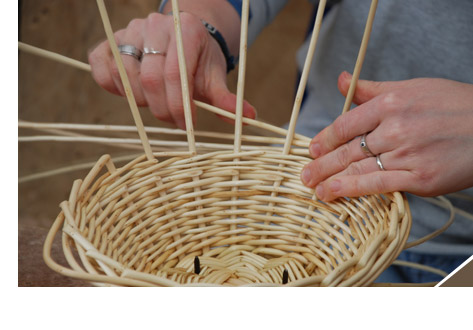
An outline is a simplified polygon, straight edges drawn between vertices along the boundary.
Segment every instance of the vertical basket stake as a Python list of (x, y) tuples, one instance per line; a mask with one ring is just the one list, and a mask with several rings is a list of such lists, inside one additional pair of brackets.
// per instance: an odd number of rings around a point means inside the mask
[(283, 154), (285, 155), (289, 154), (294, 136), (295, 128), (297, 121), (301, 105), (307, 82), (309, 73), (316, 47), (326, 4), (326, 0), (320, 0), (315, 21), (311, 38), (307, 55), (305, 61), (295, 100), (293, 107), (292, 112), (285, 143), (283, 150)]
[[(319, 2), (317, 13), (309, 46), (308, 53), (305, 60), (303, 71), (296, 95), (286, 141), (283, 150), (283, 154), (289, 154), (295, 132), (295, 128), (297, 121), (307, 82), (317, 43), (320, 31), (326, 4), (326, 0)], [(288, 283), (288, 273), (286, 268), (283, 274), (283, 284)], [(311, 212), (316, 208), (313, 204), (308, 207)], [(317, 197), (314, 190), (312, 197), (313, 201), (317, 199)], [(306, 215), (305, 220), (310, 221), (311, 217), (310, 215)], [(303, 224), (301, 228), (307, 228), (307, 224)], [(302, 238), (305, 234), (301, 233), (298, 237)]]
[(357, 84), (366, 53), (367, 48), (369, 40), (376, 11), (378, 0), (372, 0), (366, 24), (362, 41), (353, 73), (349, 88), (343, 109), (342, 114), (346, 113), (350, 109)]
[[(294, 104), (284, 146), (282, 153), (284, 155), (288, 155), (290, 151), (294, 137), (296, 125), (301, 104), (308, 78), (320, 30), (326, 4), (326, 0), (320, 0), (310, 42), (308, 52), (305, 61)], [(276, 180), (273, 185), (274, 189), (270, 196), (274, 198), (277, 194), (276, 190), (281, 184), (281, 180)], [(267, 212), (266, 216), (270, 216), (273, 212)], [(285, 165), (281, 163), (279, 166), (282, 169)], [(262, 235), (262, 239), (266, 239), (266, 235)], [(271, 207), (274, 205), (272, 201), (269, 205)], [(269, 224), (269, 222), (265, 220), (265, 224)]]
[[(249, 15), (249, 0), (244, 0), (242, 4), (241, 27), (240, 34), (239, 57), (240, 55), (237, 88), (237, 96), (235, 116), (234, 146), (234, 154), (239, 153), (241, 149), (242, 121), (244, 93), (246, 66), (247, 44), (248, 25)], [(240, 179), (238, 173), (232, 176), (232, 181), (236, 181)], [(238, 186), (234, 186), (231, 190), (233, 192), (238, 192)], [(236, 229), (236, 224), (232, 224), (230, 227), (232, 231)], [(232, 161), (238, 162), (241, 158), (235, 157)], [(230, 216), (232, 220), (236, 219), (236, 215), (234, 214)], [(238, 198), (234, 196), (230, 199), (235, 202)], [(231, 209), (236, 210), (237, 206), (232, 206)]]
[(155, 160), (149, 141), (147, 137), (141, 117), (132, 91), (130, 83), (128, 78), (115, 40), (105, 5), (103, 0), (97, 0), (97, 3), (108, 41), (119, 71), (120, 76), (133, 117), (146, 155), (149, 160)]
[(234, 152), (236, 153), (241, 151), (242, 121), (243, 111), (244, 95), (245, 79), (246, 69), (247, 47), (248, 24), (249, 16), (249, 0), (244, 0), (242, 4), (241, 27), (240, 37), (239, 60), (239, 66), (237, 88), (237, 98), (235, 116), (235, 127), (234, 148)]
[(195, 139), (192, 118), (191, 101), (188, 82), (187, 75), (187, 70), (184, 51), (180, 18), (180, 13), (178, 4), (178, 0), (172, 0), (172, 11), (173, 15), (177, 50), (182, 92), (185, 119), (186, 129), (189, 151), (192, 155), (196, 155)]

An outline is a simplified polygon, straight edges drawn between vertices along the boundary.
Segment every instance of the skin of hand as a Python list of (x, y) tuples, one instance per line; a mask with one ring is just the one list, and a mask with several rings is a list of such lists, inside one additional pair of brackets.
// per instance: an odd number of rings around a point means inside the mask
[[(318, 198), (325, 201), (330, 201), (340, 197), (355, 197), (364, 195), (398, 191), (403, 191), (422, 196), (436, 196), (461, 190), (473, 186), (473, 85), (444, 79), (430, 78), (419, 78), (405, 81), (379, 82), (362, 80), (358, 82), (354, 98), (357, 107), (340, 116), (331, 124), (313, 138), (309, 147), (309, 152), (314, 160), (305, 166), (301, 174), (301, 180), (307, 187), (315, 187)], [(381, 171), (376, 162), (376, 158), (365, 155), (360, 146), (361, 136), (366, 133), (366, 144), (372, 153), (379, 156), (386, 171)], [(351, 78), (350, 74), (344, 72), (339, 76), (338, 87), (342, 94), (346, 96)]]
[[(154, 116), (161, 120), (172, 123), (181, 129), (185, 129), (185, 122), (179, 69), (173, 19), (172, 15), (165, 15), (157, 13), (153, 13), (144, 19), (133, 19), (126, 28), (114, 33), (118, 44), (127, 44), (132, 45), (142, 50), (146, 47), (150, 47), (165, 53), (165, 56), (149, 54), (143, 56), (141, 62), (134, 57), (122, 54), (123, 61), (138, 106), (148, 107)], [(197, 11), (202, 10), (202, 5), (195, 10), (195, 0), (190, 1), (180, 1), (180, 9), (185, 12), (180, 12), (184, 50), (187, 68), (190, 93), (192, 98), (208, 103), (231, 112), (235, 112), (236, 104), (236, 96), (228, 90), (226, 83), (226, 62), (218, 43), (212, 38), (202, 23), (201, 18), (213, 24), (211, 11), (202, 12), (200, 16), (184, 10)], [(108, 42), (104, 41), (89, 53), (89, 62), (91, 66), (93, 77), (102, 88), (114, 94), (124, 96), (125, 94), (118, 70), (112, 55)], [(216, 0), (206, 0), (214, 5), (214, 9), (229, 13), (227, 21), (220, 19), (215, 19), (221, 26), (215, 26), (225, 32), (226, 36), (231, 42), (230, 49), (235, 49), (234, 40), (239, 38), (239, 18), (237, 13), (226, 1)], [(256, 115), (255, 109), (245, 100), (243, 108), (243, 116), (255, 119)], [(193, 119), (195, 125), (195, 106), (192, 102)]]

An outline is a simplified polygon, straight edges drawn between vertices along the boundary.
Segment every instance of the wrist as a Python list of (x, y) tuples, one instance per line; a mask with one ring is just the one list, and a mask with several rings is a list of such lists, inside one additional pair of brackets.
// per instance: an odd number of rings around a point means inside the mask
[(227, 73), (228, 73), (234, 69), (236, 64), (237, 60), (230, 52), (228, 48), (227, 44), (225, 40), (219, 31), (213, 26), (209, 23), (204, 20), (201, 20), (201, 21), (207, 30), (208, 32), (214, 39), (218, 44), (225, 58), (227, 69)]
[[(179, 0), (179, 10), (190, 13), (202, 20), (209, 23), (218, 30), (225, 41), (230, 54), (236, 58), (238, 58), (240, 33), (240, 17), (238, 11), (229, 0), (202, 0), (198, 1), (192, 0)], [(172, 11), (172, 0), (163, 0), (159, 9), (161, 13), (166, 14)], [(239, 1), (233, 2), (236, 4)]]

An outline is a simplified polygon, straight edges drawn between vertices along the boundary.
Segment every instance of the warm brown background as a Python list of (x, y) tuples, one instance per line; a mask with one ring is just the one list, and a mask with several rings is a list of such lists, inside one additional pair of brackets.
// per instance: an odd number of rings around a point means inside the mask
[[(133, 124), (126, 102), (122, 98), (108, 94), (97, 86), (88, 73), (28, 54), (19, 53), (19, 119), (40, 122)], [(292, 0), (272, 25), (266, 29), (249, 51), (245, 95), (246, 99), (257, 108), (259, 119), (280, 126), (288, 121), (293, 100), (296, 77), (295, 53), (303, 38), (312, 9), (306, 0)], [(33, 286), (82, 285), (77, 281), (69, 280), (52, 272), (45, 266), (41, 256), (43, 241), (48, 229), (59, 211), (58, 204), (67, 198), (73, 180), (84, 177), (87, 171), (77, 171), (19, 185), (18, 205), (19, 244), (18, 251), (18, 286)], [(95, 1), (69, 0), (22, 0), (21, 9), (20, 41), (86, 62), (88, 50), (105, 37)], [(68, 165), (96, 161), (103, 153), (109, 153), (114, 157), (128, 152), (113, 147), (88, 144), (38, 142), (19, 144), (19, 177)], [(145, 16), (157, 8), (159, 0), (110, 0), (106, 2), (113, 28), (118, 29), (126, 26), (132, 18)], [(233, 128), (206, 112), (199, 112), (197, 129), (232, 132)], [(141, 111), (145, 126), (165, 126), (151, 116), (146, 108)], [(231, 90), (236, 91), (237, 69), (228, 77)], [(19, 135), (39, 134), (33, 131), (20, 130)], [(59, 262), (60, 249), (58, 245), (55, 254)]]

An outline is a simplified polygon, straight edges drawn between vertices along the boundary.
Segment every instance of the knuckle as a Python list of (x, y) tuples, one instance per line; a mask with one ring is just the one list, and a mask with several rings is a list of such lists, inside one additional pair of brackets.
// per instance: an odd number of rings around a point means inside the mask
[(434, 190), (437, 185), (437, 177), (433, 172), (428, 170), (424, 168), (421, 171), (417, 172), (418, 186), (423, 194), (425, 194)]
[(181, 24), (186, 25), (193, 25), (198, 24), (199, 26), (202, 25), (200, 21), (195, 15), (186, 12), (182, 12), (180, 17), (181, 21)]
[(403, 120), (401, 119), (398, 119), (394, 120), (390, 120), (388, 125), (384, 131), (384, 138), (389, 141), (390, 141), (396, 145), (398, 145), (400, 140), (401, 139), (405, 136), (406, 132), (406, 126)]
[(349, 165), (346, 170), (348, 175), (360, 175), (364, 173), (364, 170), (360, 162), (354, 162)]
[(184, 119), (184, 111), (182, 102), (179, 100), (175, 100), (177, 101), (173, 101), (169, 102), (169, 110), (171, 114), (172, 118), (173, 118), (176, 120)]
[(363, 189), (362, 181), (361, 180), (359, 176), (355, 176), (353, 179), (352, 184), (353, 185), (352, 196), (358, 196), (362, 195)]
[(139, 19), (135, 18), (130, 21), (127, 27), (127, 28), (132, 30), (137, 29), (139, 29), (142, 25), (144, 20), (143, 19)]
[(365, 177), (360, 176), (356, 176), (353, 181), (354, 190), (356, 195), (358, 196), (372, 194), (383, 193), (388, 192), (386, 183), (381, 175), (372, 176), (368, 179)]
[(172, 83), (170, 84), (175, 84), (180, 83), (180, 72), (177, 63), (173, 64), (171, 64), (166, 66), (164, 70), (164, 77), (166, 81)]
[(348, 144), (344, 144), (338, 148), (336, 155), (338, 161), (343, 168), (347, 168), (350, 164), (351, 163), (350, 154), (350, 149)]
[(156, 12), (153, 12), (147, 16), (147, 23), (153, 26), (158, 25), (161, 23), (164, 17), (165, 16), (161, 14)]
[(182, 13), (181, 16), (181, 24), (186, 27), (186, 32), (190, 36), (192, 40), (200, 40), (207, 36), (207, 31), (203, 25), (200, 19), (194, 15), (189, 13)]
[(172, 118), (168, 111), (163, 111), (163, 109), (159, 110), (155, 108), (151, 108), (151, 113), (158, 119), (162, 121), (168, 122), (172, 122)]
[(156, 75), (157, 74), (144, 72), (140, 76), (140, 81), (142, 86), (144, 90), (156, 91), (162, 89), (164, 84), (162, 80)]
[(373, 177), (373, 186), (375, 190), (375, 192), (380, 193), (388, 192), (387, 191), (387, 186), (385, 181), (382, 175), (378, 175)]
[(381, 96), (380, 103), (380, 107), (386, 112), (389, 114), (395, 113), (400, 111), (400, 110), (404, 108), (404, 103), (405, 101), (401, 94), (397, 91), (391, 91)]
[(401, 160), (406, 160), (413, 159), (417, 153), (417, 149), (410, 145), (404, 145), (398, 147), (393, 151), (395, 159)]
[(349, 140), (348, 131), (348, 124), (344, 117), (342, 116), (343, 117), (339, 117), (334, 121), (333, 128), (334, 133), (337, 141), (333, 141), (335, 145), (337, 143), (343, 143)]

